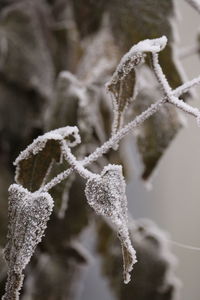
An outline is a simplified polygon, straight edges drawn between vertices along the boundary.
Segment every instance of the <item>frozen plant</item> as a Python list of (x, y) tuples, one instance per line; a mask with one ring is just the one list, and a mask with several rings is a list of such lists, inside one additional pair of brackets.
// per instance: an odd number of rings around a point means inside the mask
[[(168, 103), (196, 117), (199, 123), (200, 111), (183, 102), (179, 97), (194, 86), (200, 84), (200, 76), (184, 84), (173, 90), (170, 86), (159, 63), (159, 52), (163, 50), (167, 43), (167, 38), (164, 36), (160, 38), (144, 40), (133, 46), (128, 53), (123, 56), (111, 79), (106, 86), (113, 100), (114, 116), (111, 137), (89, 155), (79, 161), (70, 149), (81, 143), (78, 127), (68, 126), (51, 131), (39, 137), (21, 153), (15, 161), (16, 171), (16, 184), (11, 185), (9, 189), (9, 223), (6, 248), (4, 252), (8, 267), (8, 275), (5, 294), (3, 300), (18, 300), (23, 280), (23, 272), (31, 257), (37, 245), (41, 240), (53, 209), (53, 200), (49, 193), (51, 189), (67, 178), (72, 172), (76, 172), (86, 180), (85, 193), (88, 203), (96, 213), (108, 219), (113, 225), (121, 242), (124, 266), (124, 282), (128, 284), (133, 266), (137, 261), (135, 251), (131, 243), (128, 230), (127, 201), (125, 193), (125, 182), (121, 165), (109, 164), (104, 167), (100, 174), (88, 170), (86, 166), (96, 161), (112, 148), (116, 149), (121, 139), (137, 127), (143, 124), (147, 119), (160, 110), (162, 106)], [(144, 62), (147, 52), (151, 57), (155, 75), (163, 91), (163, 98), (152, 104), (134, 119), (125, 125), (125, 114), (130, 104), (134, 99), (135, 91), (133, 91), (135, 77), (137, 76), (136, 67)], [(55, 176), (52, 180), (48, 181), (48, 177), (53, 161), (66, 161), (67, 169)], [(32, 169), (38, 161), (43, 167), (43, 174), (36, 174), (36, 178), (32, 177)], [(30, 173), (31, 182), (27, 182), (21, 173), (22, 168)], [(48, 157), (43, 156), (44, 152), (48, 148)], [(24, 188), (28, 185), (29, 189)]]

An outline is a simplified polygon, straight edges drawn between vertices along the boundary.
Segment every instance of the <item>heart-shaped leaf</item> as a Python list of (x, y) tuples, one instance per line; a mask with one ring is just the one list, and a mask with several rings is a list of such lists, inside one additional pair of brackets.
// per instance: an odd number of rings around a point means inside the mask
[(135, 251), (132, 246), (129, 236), (127, 224), (127, 200), (125, 192), (125, 183), (122, 172), (122, 167), (118, 165), (107, 165), (103, 170), (100, 176), (88, 180), (86, 186), (85, 192), (89, 205), (94, 209), (96, 213), (109, 218), (116, 228), (122, 247), (124, 266), (124, 282), (127, 283), (130, 281), (130, 273), (136, 260)]
[(9, 221), (8, 232), (8, 237), (7, 235), (8, 242), (5, 249), (5, 257), (8, 263), (9, 267), (14, 269), (16, 273), (20, 272), (25, 268), (29, 261), (37, 245), (41, 240), (48, 220), (52, 211), (53, 205), (53, 200), (49, 193), (38, 193), (40, 192), (31, 193), (26, 189), (19, 185), (14, 184), (9, 187), (9, 212), (8, 217)]
[(51, 214), (53, 206), (53, 200), (49, 193), (38, 193), (40, 192), (31, 193), (20, 185), (14, 184), (10, 186), (9, 190), (8, 225), (8, 233), (7, 237), (8, 241), (4, 251), (6, 260), (8, 264), (8, 277), (5, 299), (18, 299), (18, 295), (23, 281), (23, 275), (22, 273), (26, 266), (29, 262), (34, 252), (37, 245), (41, 240), (45, 230), (47, 222)]

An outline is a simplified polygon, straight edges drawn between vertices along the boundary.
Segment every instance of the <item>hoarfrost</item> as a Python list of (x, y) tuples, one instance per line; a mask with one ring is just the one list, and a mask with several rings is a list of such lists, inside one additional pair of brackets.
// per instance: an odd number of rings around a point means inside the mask
[[(33, 154), (34, 155), (38, 154), (45, 146), (48, 140), (54, 140), (58, 141), (60, 140), (67, 139), (67, 143), (70, 147), (74, 147), (75, 146), (81, 142), (78, 128), (75, 126), (67, 126), (61, 128), (50, 131), (45, 134), (40, 136), (37, 138), (23, 151), (20, 154), (16, 159), (14, 163), (14, 165), (18, 165), (22, 160), (27, 159)], [(71, 141), (69, 140), (70, 136), (72, 136), (73, 140)]]
[[(166, 36), (162, 36), (162, 37), (155, 39), (147, 39), (140, 42), (132, 47), (122, 58), (114, 74), (120, 73), (120, 71), (124, 70), (126, 74), (127, 71), (126, 68), (127, 62), (131, 61), (132, 59), (138, 55), (146, 52), (157, 53), (163, 50), (165, 47), (167, 43), (167, 39)], [(137, 66), (137, 60), (135, 63), (136, 63)]]
[(127, 222), (127, 200), (125, 192), (125, 183), (124, 178), (122, 174), (122, 167), (119, 165), (113, 165), (109, 164), (109, 165), (105, 167), (101, 173), (100, 177), (89, 179), (86, 184), (85, 192), (89, 205), (94, 209), (97, 214), (107, 217), (115, 226), (121, 243), (123, 256), (124, 268), (124, 282), (127, 283), (130, 281), (130, 273), (134, 265), (137, 261), (135, 251), (132, 247), (128, 231)]
[(145, 52), (156, 53), (160, 51), (165, 47), (168, 39), (164, 36), (157, 39), (148, 39), (140, 42), (132, 47), (122, 58), (113, 75), (111, 79), (106, 86), (107, 90), (111, 93), (113, 105), (114, 118), (112, 128), (112, 134), (115, 134), (118, 130), (122, 128), (124, 121), (124, 114), (128, 106), (135, 98), (137, 94), (136, 81), (136, 66), (142, 61)]
[(157, 79), (161, 86), (168, 101), (173, 104), (178, 108), (184, 111), (185, 112), (190, 114), (196, 117), (197, 123), (199, 125), (200, 114), (200, 110), (196, 108), (194, 108), (190, 105), (186, 103), (173, 94), (173, 92), (161, 67), (159, 63), (158, 56), (158, 54), (156, 53), (152, 53), (152, 59), (154, 72)]
[(23, 279), (22, 271), (24, 270), (34, 252), (37, 245), (41, 240), (45, 230), (53, 208), (53, 200), (49, 193), (38, 193), (40, 192), (30, 193), (28, 190), (17, 184), (12, 184), (9, 189), (8, 218), (9, 223), (8, 226), (7, 244), (4, 251), (5, 256), (8, 266), (8, 278), (6, 288), (6, 293), (3, 299), (18, 299), (19, 293)]

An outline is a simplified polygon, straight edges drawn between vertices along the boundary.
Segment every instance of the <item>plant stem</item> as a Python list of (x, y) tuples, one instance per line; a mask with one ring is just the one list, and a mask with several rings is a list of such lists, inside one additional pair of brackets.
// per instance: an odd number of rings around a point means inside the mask
[[(166, 95), (165, 97), (153, 104), (151, 106), (121, 129), (100, 147), (99, 147), (91, 154), (79, 162), (84, 166), (96, 161), (100, 157), (107, 152), (117, 143), (132, 130), (140, 125), (146, 120), (159, 110), (161, 106), (167, 102), (168, 98)], [(73, 172), (73, 168), (69, 168), (55, 177), (48, 183), (39, 190), (46, 192), (48, 191), (58, 184), (64, 180)], [(187, 92), (190, 88), (196, 85), (200, 84), (200, 76), (191, 80), (180, 86), (171, 92), (173, 96), (178, 97), (182, 94)], [(186, 111), (193, 115), (194, 115), (192, 112)]]

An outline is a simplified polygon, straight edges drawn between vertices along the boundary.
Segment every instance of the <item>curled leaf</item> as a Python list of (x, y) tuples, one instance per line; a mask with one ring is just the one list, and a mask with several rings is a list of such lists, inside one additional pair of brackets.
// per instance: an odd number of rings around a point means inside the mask
[(153, 40), (147, 39), (140, 42), (132, 47), (122, 58), (111, 79), (107, 84), (107, 90), (111, 93), (113, 102), (114, 112), (114, 117), (112, 129), (112, 133), (115, 134), (118, 130), (122, 128), (123, 124), (124, 115), (125, 111), (130, 103), (136, 96), (136, 66), (142, 61), (144, 52), (148, 52), (157, 53), (164, 49), (166, 45), (167, 39), (164, 35), (163, 37), (156, 39), (151, 39)]
[(8, 226), (7, 244), (4, 251), (6, 260), (8, 265), (8, 279), (4, 299), (18, 299), (18, 293), (21, 287), (23, 279), (23, 275), (22, 273), (34, 252), (37, 245), (41, 240), (45, 230), (47, 222), (51, 214), (53, 206), (53, 200), (49, 193), (38, 193), (40, 192), (31, 193), (20, 185), (14, 184), (10, 186), (9, 191)]
[(62, 158), (59, 141), (65, 139), (70, 147), (76, 146), (80, 141), (80, 137), (78, 133), (78, 127), (73, 127), (67, 126), (49, 132), (41, 136), (36, 139), (23, 151), (20, 154), (17, 158), (13, 164), (17, 166), (16, 170), (16, 174), (15, 178), (16, 182), (20, 184), (26, 188), (31, 191), (35, 191), (40, 188), (43, 183), (46, 176), (50, 168), (53, 159), (59, 163)]
[(116, 228), (121, 243), (123, 255), (124, 267), (124, 282), (127, 283), (130, 281), (130, 273), (136, 260), (135, 251), (132, 246), (129, 236), (127, 225), (127, 200), (125, 192), (125, 182), (122, 173), (122, 167), (118, 165), (107, 165), (103, 170), (100, 176), (88, 180), (86, 186), (85, 193), (89, 204), (95, 211), (98, 214), (109, 218)]

